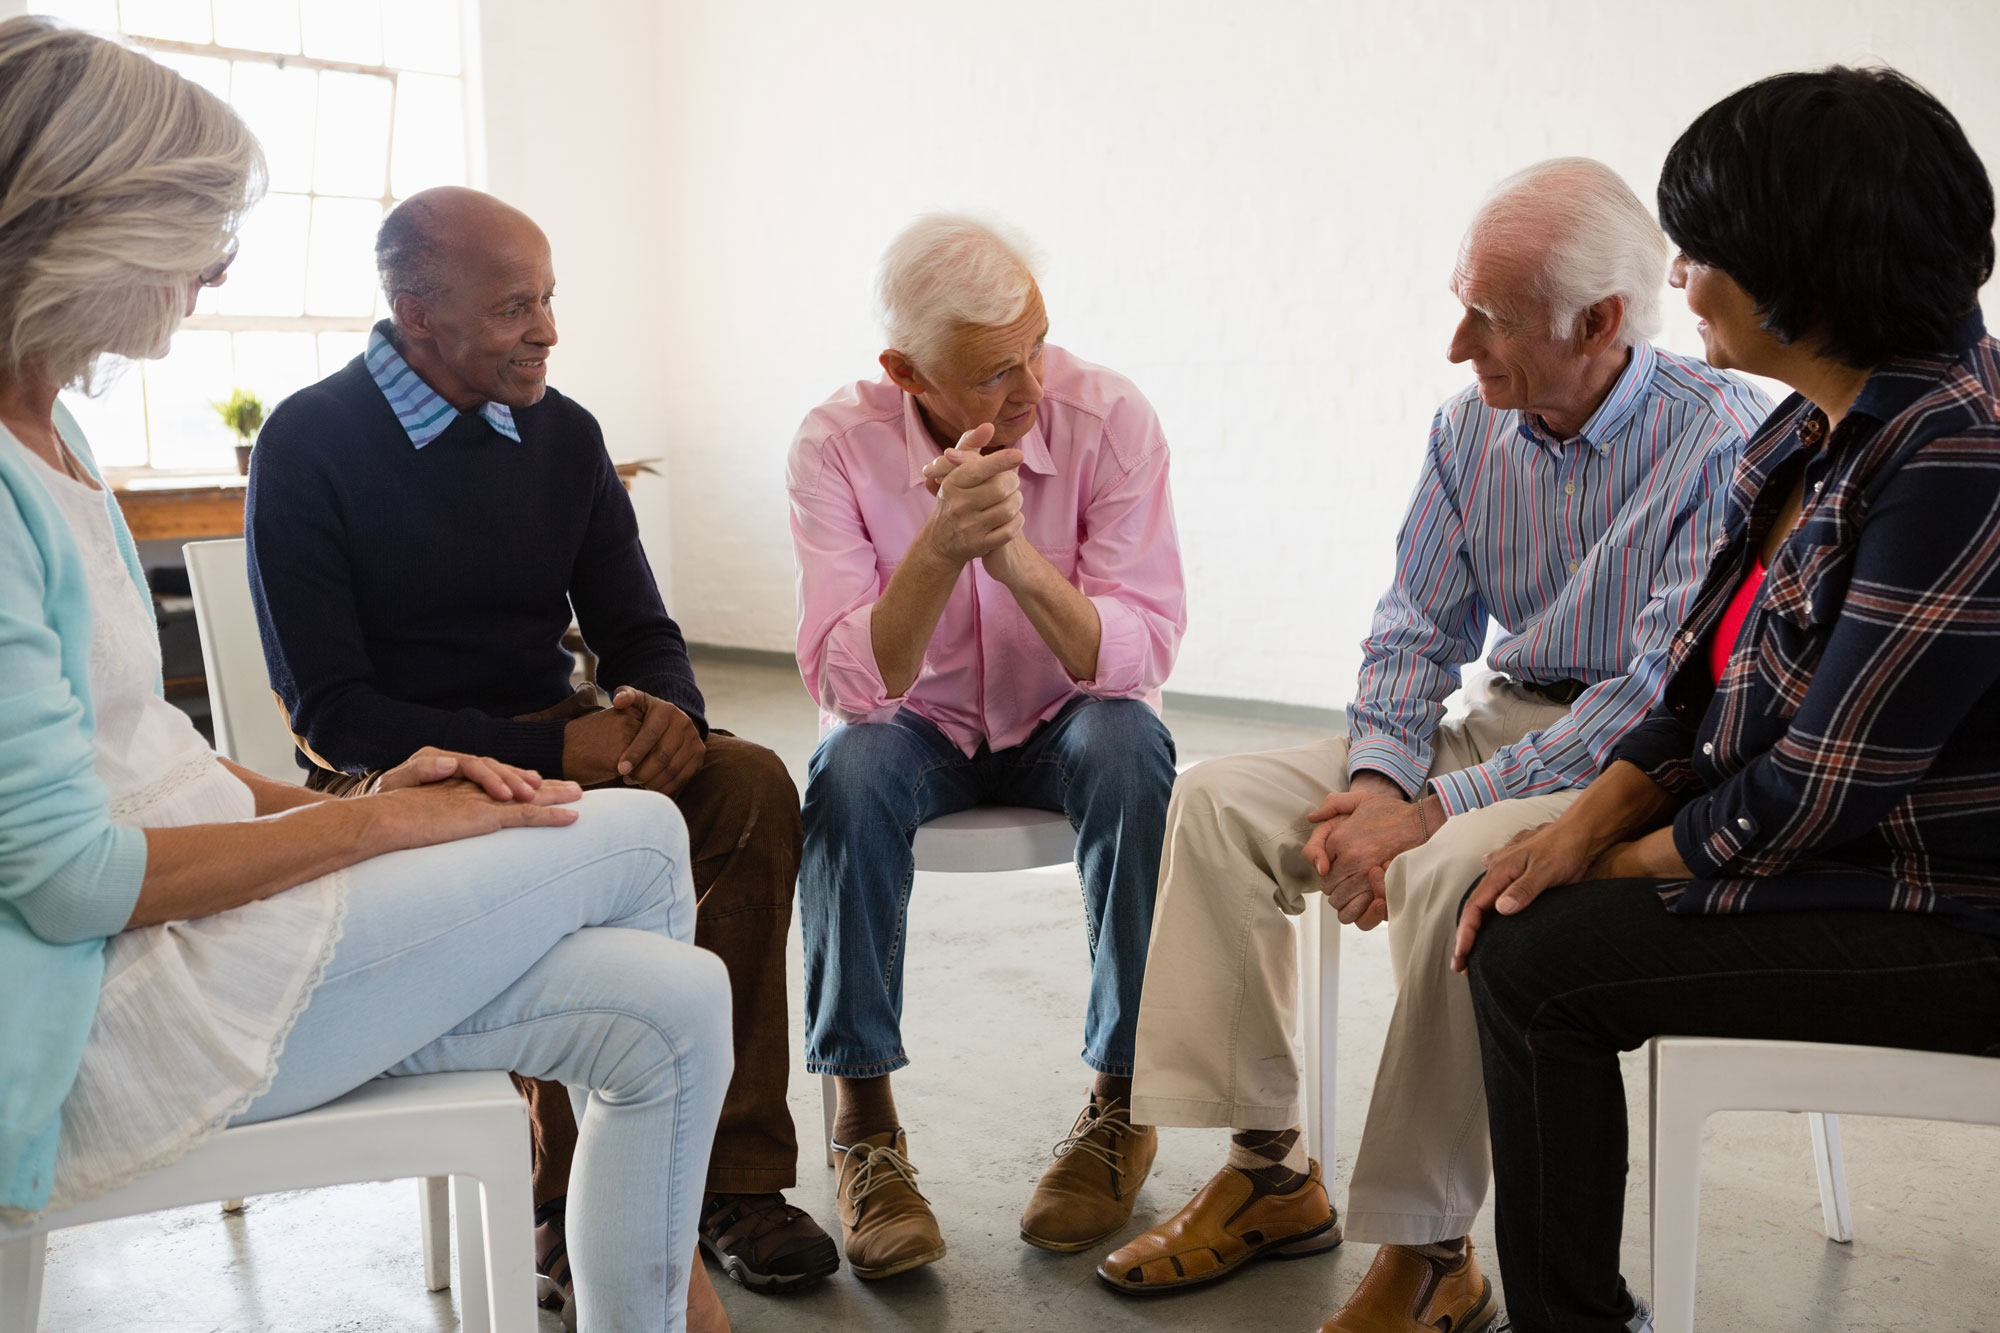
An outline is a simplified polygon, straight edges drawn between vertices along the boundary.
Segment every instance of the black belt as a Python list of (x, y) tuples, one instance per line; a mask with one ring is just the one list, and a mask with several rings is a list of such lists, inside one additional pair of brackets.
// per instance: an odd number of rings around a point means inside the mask
[(1514, 683), (1524, 690), (1555, 704), (1568, 707), (1588, 688), (1587, 683), (1572, 679), (1562, 679), (1546, 683), (1532, 682), (1515, 678)]

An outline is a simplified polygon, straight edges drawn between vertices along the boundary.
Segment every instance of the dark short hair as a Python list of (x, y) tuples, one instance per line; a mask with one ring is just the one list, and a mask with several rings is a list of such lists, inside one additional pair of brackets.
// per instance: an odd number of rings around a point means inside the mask
[(1724, 271), (1750, 294), (1770, 331), (1785, 341), (1816, 340), (1828, 355), (1855, 367), (1947, 350), (1995, 265), (1995, 196), (1985, 168), (1954, 116), (1929, 92), (1892, 68), (1836, 68), (1783, 74), (1749, 85), (1710, 107), (1684, 132), (1667, 156), (1657, 192), (1661, 225), (1688, 258)]
[(443, 289), (434, 211), (425, 200), (415, 199), (398, 204), (384, 219), (377, 234), (375, 251), (378, 274), (391, 307), (397, 295), (406, 291), (428, 300), (440, 295)]

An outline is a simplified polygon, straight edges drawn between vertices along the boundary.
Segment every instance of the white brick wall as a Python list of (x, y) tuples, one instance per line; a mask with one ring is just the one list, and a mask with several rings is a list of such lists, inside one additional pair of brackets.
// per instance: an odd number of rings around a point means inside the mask
[[(1885, 58), (1926, 82), (1957, 112), (1990, 162), (2000, 167), (2000, 3), (1692, 0), (1651, 7), (1591, 0), (1201, 3), (1196, 0), (1017, 0), (1003, 4), (685, 0), (660, 10), (633, 1), (554, 7), (488, 0), (488, 46), (513, 21), (534, 132), (490, 139), (495, 187), (528, 190), (563, 215), (558, 251), (567, 344), (556, 379), (608, 418), (645, 426), (669, 451), (675, 610), (693, 640), (789, 650), (794, 594), (782, 477), (783, 454), (801, 414), (839, 384), (871, 372), (880, 343), (868, 305), (873, 262), (896, 227), (923, 208), (970, 207), (1004, 212), (1046, 249), (1053, 339), (1132, 376), (1155, 401), (1176, 450), (1176, 501), (1190, 580), (1191, 625), (1172, 688), (1318, 706), (1344, 702), (1431, 411), (1466, 378), (1442, 356), (1456, 309), (1444, 286), (1463, 219), (1491, 180), (1541, 156), (1583, 152), (1611, 162), (1649, 200), (1664, 151), (1699, 109), (1756, 76), (1788, 68)], [(657, 200), (656, 253), (648, 254), (631, 213)], [(657, 133), (612, 113), (658, 97)], [(1676, 296), (1669, 345), (1695, 345)], [(521, 145), (536, 145), (530, 171), (504, 165)], [(656, 23), (658, 60), (634, 50)], [(495, 71), (488, 97), (511, 95)]]

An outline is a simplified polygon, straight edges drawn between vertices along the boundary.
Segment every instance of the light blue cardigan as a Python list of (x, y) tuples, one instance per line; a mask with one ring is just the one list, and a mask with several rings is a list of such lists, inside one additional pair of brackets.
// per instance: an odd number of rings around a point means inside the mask
[[(89, 673), (93, 615), (82, 554), (26, 448), (0, 430), (0, 1206), (30, 1212), (46, 1207), (50, 1195), (62, 1104), (74, 1082), (103, 982), (105, 940), (123, 929), (137, 900), (148, 853), (143, 832), (110, 823), (107, 792), (95, 773)], [(113, 527), (140, 596), (145, 583), (129, 533), (112, 504)], [(73, 420), (57, 405), (58, 427), (95, 476), (95, 465)]]

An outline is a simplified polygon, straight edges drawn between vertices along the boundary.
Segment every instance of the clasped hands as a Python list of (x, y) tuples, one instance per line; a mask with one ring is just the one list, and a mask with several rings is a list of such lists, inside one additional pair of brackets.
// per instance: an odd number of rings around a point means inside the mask
[(1025, 538), (1019, 471), (1025, 454), (1016, 447), (989, 450), (995, 428), (988, 422), (965, 433), (955, 447), (944, 451), (924, 468), (925, 486), (938, 500), (919, 538), (935, 558), (960, 567), (977, 558), (995, 580), (1010, 587), (1022, 575), (1024, 560), (1035, 553)]
[(1347, 791), (1333, 792), (1307, 817), (1316, 825), (1304, 848), (1305, 859), (1321, 877), (1329, 906), (1342, 922), (1369, 931), (1386, 919), (1386, 868), (1395, 857), (1427, 840), (1429, 829), (1442, 822), (1442, 811), (1428, 821), (1418, 803), (1407, 800), (1400, 788), (1386, 778), (1365, 771), (1356, 775)]

